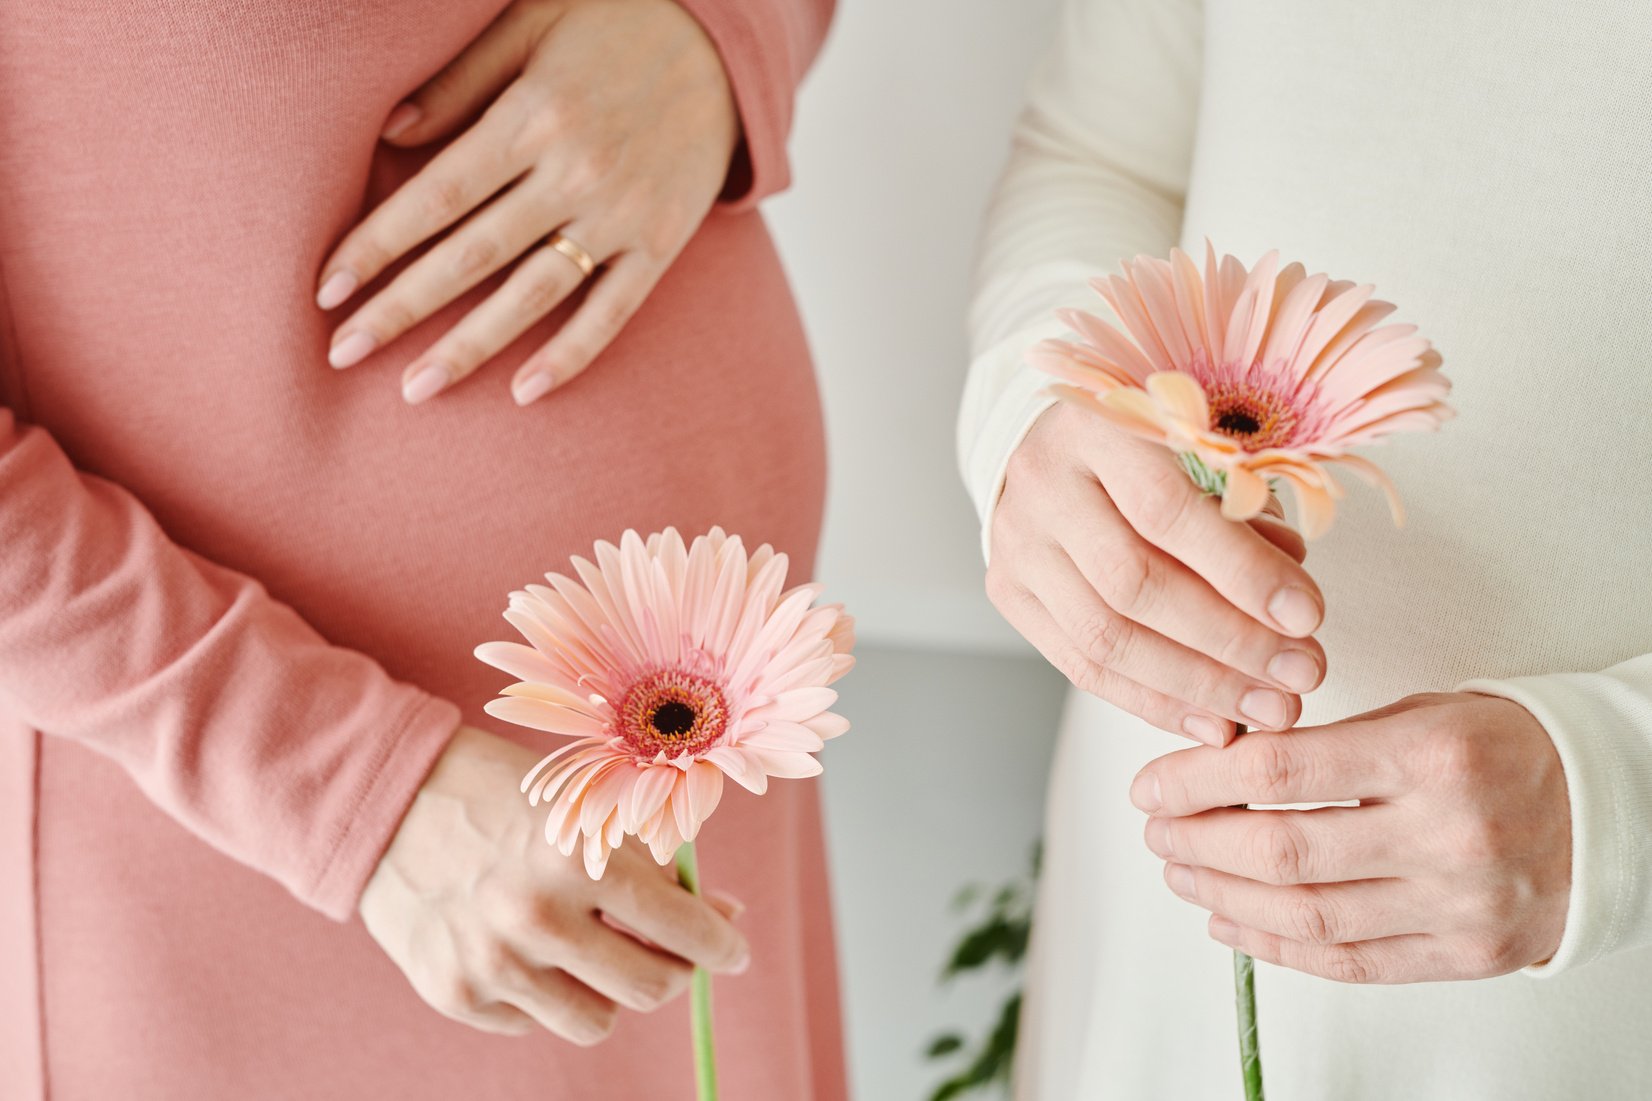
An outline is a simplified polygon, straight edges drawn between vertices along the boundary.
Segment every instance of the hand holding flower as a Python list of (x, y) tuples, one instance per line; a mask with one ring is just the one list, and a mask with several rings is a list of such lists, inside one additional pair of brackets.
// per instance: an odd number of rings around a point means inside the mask
[(1318, 587), (1300, 565), (1306, 550), (1297, 533), (1266, 515), (1248, 525), (1231, 523), (1187, 478), (1170, 453), (1065, 403), (1044, 412), (1010, 460), (1004, 491), (994, 516), (986, 590), (1001, 613), (1077, 686), (1168, 731), (1220, 746), (1233, 737), (1235, 721), (1267, 729), (1284, 729), (1300, 715), (1300, 694), (1318, 685), (1326, 669), (1323, 651), (1312, 638), (1324, 611)]
[[(595, 1044), (611, 1033), (621, 1008), (650, 1012), (688, 990), (693, 965), (731, 973), (749, 960), (747, 943), (718, 907), (686, 891), (638, 847), (615, 852), (601, 881), (589, 878), (579, 856), (566, 857), (543, 842), (541, 817), (512, 793), (538, 754), (487, 732), (461, 727), (418, 794), (361, 897), (359, 909), (367, 929), (424, 1000), (440, 1013), (484, 1031), (515, 1035), (540, 1027), (580, 1045)], [(648, 939), (649, 945), (614, 926), (614, 921)]]
[[(1164, 756), (1143, 768), (1130, 791), (1133, 802), (1149, 815), (1146, 846), (1166, 861), (1166, 881), (1177, 894), (1212, 912), (1212, 938), (1264, 961), (1344, 982), (1391, 983), (1488, 978), (1543, 961), (1556, 951), (1564, 926), (1571, 882), (1570, 806), (1561, 762), (1544, 727), (1518, 703), (1469, 693), (1417, 695), (1343, 722), (1280, 734), (1250, 733), (1222, 751), (1199, 747)], [(1235, 805), (1351, 801), (1361, 805), (1303, 810), (1238, 809)]]

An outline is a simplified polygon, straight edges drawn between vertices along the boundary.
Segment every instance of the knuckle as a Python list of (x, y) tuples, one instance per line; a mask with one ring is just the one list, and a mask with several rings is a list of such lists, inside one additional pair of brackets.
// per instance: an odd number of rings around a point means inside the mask
[(1446, 732), (1429, 739), (1427, 762), (1429, 772), (1436, 780), (1449, 787), (1459, 786), (1472, 778), (1480, 766), (1482, 755), (1476, 739), (1454, 733)]
[(1282, 802), (1284, 794), (1298, 784), (1302, 766), (1285, 747), (1282, 738), (1266, 736), (1253, 736), (1239, 739), (1236, 757), (1237, 776), (1245, 791), (1255, 795), (1250, 801), (1259, 803)]
[(696, 224), (695, 218), (674, 204), (657, 213), (646, 225), (640, 245), (641, 251), (650, 259), (660, 265), (668, 264), (675, 256), (681, 247), (687, 228)]
[(1223, 632), (1222, 639), (1216, 648), (1215, 660), (1223, 666), (1234, 669), (1244, 668), (1246, 664), (1245, 658), (1251, 653), (1254, 644), (1251, 632), (1246, 626)]
[(1127, 615), (1137, 612), (1146, 604), (1150, 591), (1155, 586), (1151, 556), (1138, 550), (1132, 550), (1125, 553), (1106, 557), (1097, 563), (1096, 573), (1100, 591), (1111, 607)]
[(620, 155), (617, 145), (606, 142), (600, 142), (587, 146), (572, 157), (563, 177), (563, 188), (574, 197), (588, 195), (599, 187), (618, 166)]
[(1368, 952), (1355, 945), (1341, 945), (1331, 951), (1326, 958), (1327, 977), (1339, 982), (1351, 984), (1367, 984), (1379, 981), (1381, 976), (1378, 967)]
[(486, 359), (489, 353), (471, 339), (450, 336), (439, 350), (432, 350), (432, 358), (446, 363), (451, 366), (454, 381), (467, 375)]
[(1508, 835), (1494, 821), (1476, 814), (1467, 815), (1450, 833), (1456, 863), (1463, 868), (1477, 868), (1500, 862), (1508, 853), (1510, 847)]
[(1315, 945), (1329, 945), (1339, 942), (1338, 926), (1325, 899), (1316, 891), (1306, 889), (1292, 897), (1287, 909), (1285, 921), (1288, 930), (1293, 939)]
[(444, 177), (430, 180), (422, 191), (421, 202), (425, 214), (433, 220), (445, 223), (452, 221), (468, 209), (469, 198), (466, 186), (461, 179)]
[[(390, 264), (393, 258), (389, 249), (373, 237), (365, 235), (345, 243), (338, 252), (340, 265), (362, 275), (381, 271)], [(376, 231), (377, 221), (375, 216), (375, 226), (368, 229), (368, 233)]]
[(1522, 958), (1518, 944), (1513, 937), (1498, 935), (1485, 938), (1467, 951), (1464, 961), (1472, 977), (1487, 978), (1505, 974), (1517, 970), (1529, 961)]
[(1307, 863), (1306, 845), (1299, 829), (1283, 818), (1267, 818), (1253, 830), (1251, 838), (1251, 862), (1262, 881), (1278, 886), (1298, 884), (1304, 882)]
[(605, 339), (609, 339), (623, 329), (633, 315), (635, 307), (631, 302), (609, 302), (588, 307), (594, 310), (593, 321), (595, 328)]
[(486, 275), (496, 267), (504, 249), (496, 239), (486, 236), (478, 236), (464, 242), (456, 251), (452, 259), (451, 272), (457, 278), (468, 281)]
[(1110, 667), (1122, 663), (1127, 654), (1130, 630), (1128, 623), (1121, 617), (1106, 611), (1099, 610), (1087, 616), (1076, 625), (1072, 638), (1082, 653), (1098, 666)]
[(520, 317), (536, 319), (550, 313), (564, 296), (564, 285), (557, 277), (541, 276), (523, 280), (521, 286), (515, 290), (510, 303), (512, 311)]
[(1141, 534), (1156, 544), (1163, 545), (1164, 541), (1171, 540), (1186, 527), (1194, 505), (1201, 500), (1183, 480), (1173, 480), (1161, 477), (1144, 497), (1139, 507), (1136, 525)]
[(446, 1016), (456, 1019), (472, 1018), (481, 1008), (482, 999), (474, 984), (462, 976), (453, 976), (438, 985), (433, 996), (429, 1000), (435, 1008)]
[(390, 298), (374, 307), (376, 318), (374, 326), (387, 333), (400, 333), (412, 328), (418, 319), (410, 305), (400, 299)]
[[(1061, 663), (1061, 670), (1073, 685), (1082, 692), (1100, 698), (1109, 698), (1110, 679), (1104, 670), (1072, 653), (1066, 662)], [(1120, 706), (1125, 706), (1117, 700), (1113, 701)]]
[(514, 953), (508, 944), (501, 940), (495, 940), (484, 947), (476, 964), (478, 977), (496, 989), (509, 984), (514, 978), (518, 969)]
[(651, 1011), (660, 1007), (669, 1001), (677, 991), (677, 983), (674, 975), (668, 971), (663, 970), (636, 976), (631, 983), (632, 992), (638, 1007), (644, 1011)]
[(582, 1018), (579, 1036), (576, 1042), (583, 1046), (593, 1046), (602, 1042), (611, 1036), (618, 1024), (618, 1007), (610, 1003), (594, 1008)]

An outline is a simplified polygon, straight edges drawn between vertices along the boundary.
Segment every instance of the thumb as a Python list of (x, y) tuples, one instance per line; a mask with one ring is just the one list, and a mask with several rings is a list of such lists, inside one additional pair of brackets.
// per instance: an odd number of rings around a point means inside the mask
[(1252, 528), (1266, 540), (1288, 555), (1300, 565), (1305, 561), (1308, 546), (1302, 535), (1285, 520), (1283, 509), (1277, 497), (1270, 493), (1268, 502), (1263, 511), (1248, 522)]
[(403, 147), (415, 147), (451, 133), (459, 124), (477, 113), (522, 72), (528, 59), (558, 15), (551, 5), (518, 2), (512, 4), (456, 57), (399, 104), (388, 115), (380, 136), (386, 143)]

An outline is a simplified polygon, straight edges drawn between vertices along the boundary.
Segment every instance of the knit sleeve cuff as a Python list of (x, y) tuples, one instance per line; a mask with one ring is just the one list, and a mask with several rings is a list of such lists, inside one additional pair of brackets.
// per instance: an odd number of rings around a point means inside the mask
[(1645, 655), (1599, 673), (1578, 673), (1467, 681), (1458, 690), (1502, 697), (1524, 706), (1544, 727), (1554, 743), (1564, 769), (1571, 808), (1572, 849), (1571, 892), (1561, 943), (1552, 958), (1524, 969), (1527, 975), (1546, 978), (1569, 971), (1617, 951), (1652, 944), (1652, 655)]
[(971, 373), (959, 425), (959, 460), (963, 477), (981, 523), (981, 545), (984, 562), (990, 557), (990, 530), (996, 506), (1003, 489), (1009, 459), (1039, 417), (1058, 400), (1048, 391), (1052, 378), (1019, 361), (1022, 354), (1043, 334), (1033, 335), (1022, 333), (985, 352), (978, 360), (998, 359), (1012, 363), (1009, 376), (991, 396), (984, 393), (988, 373), (978, 368)]
[(417, 793), (462, 722), (460, 709), (450, 701), (420, 692), (411, 692), (408, 704), (378, 750), (373, 767), (363, 773), (353, 800), (356, 811), (344, 819), (345, 823), (309, 889), (295, 889), (297, 897), (337, 922), (348, 922), (354, 914), (361, 894)]

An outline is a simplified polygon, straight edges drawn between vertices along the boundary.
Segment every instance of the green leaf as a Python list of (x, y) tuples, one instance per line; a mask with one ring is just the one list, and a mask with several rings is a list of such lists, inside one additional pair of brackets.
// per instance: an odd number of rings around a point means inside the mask
[(962, 1048), (965, 1042), (963, 1037), (956, 1033), (948, 1033), (935, 1038), (928, 1047), (926, 1054), (928, 1058), (935, 1059), (952, 1053)]
[(943, 972), (943, 980), (964, 971), (973, 970), (983, 966), (1008, 946), (1013, 946), (1014, 930), (1004, 921), (994, 918), (984, 925), (968, 932), (958, 945)]

